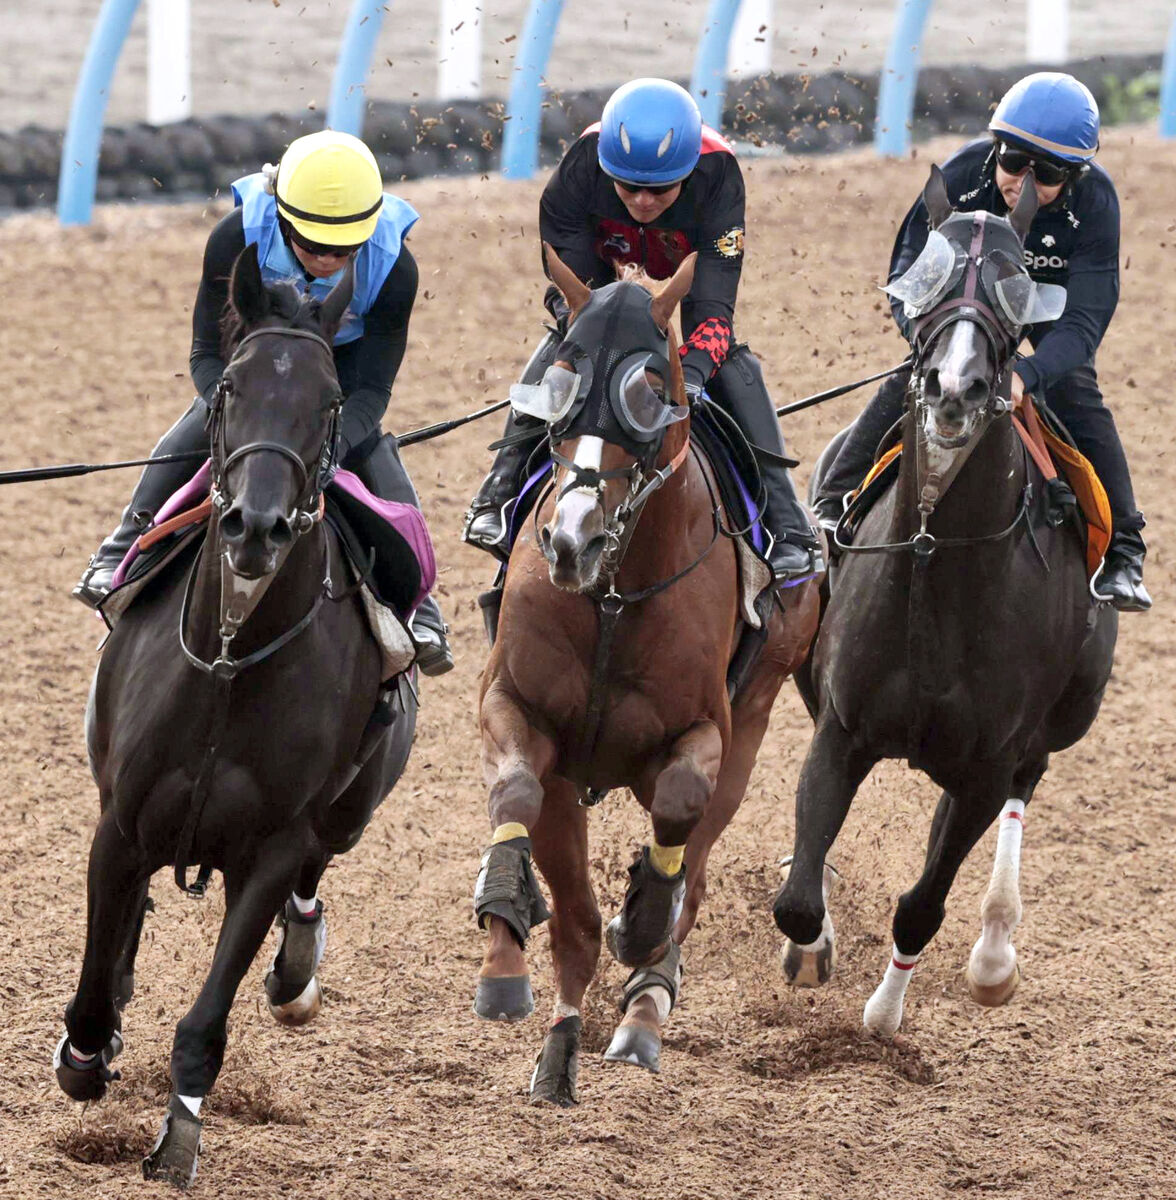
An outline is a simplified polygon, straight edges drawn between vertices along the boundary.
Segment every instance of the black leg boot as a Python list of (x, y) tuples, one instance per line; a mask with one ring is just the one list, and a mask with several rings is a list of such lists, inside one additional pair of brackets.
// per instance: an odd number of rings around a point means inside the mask
[(819, 543), (806, 512), (796, 494), (789, 470), (780, 460), (785, 457), (784, 441), (758, 361), (746, 345), (739, 345), (729, 356), (718, 373), (711, 381), (708, 390), (734, 418), (755, 451), (766, 493), (766, 502), (763, 523), (772, 540), (768, 558), (776, 579), (782, 582), (794, 582), (824, 569)]
[[(145, 468), (124, 512), (119, 527), (100, 545), (71, 594), (90, 608), (96, 608), (109, 592), (114, 574), (140, 533), (149, 527), (155, 514), (171, 495), (192, 478), (199, 466), (195, 460), (149, 466)], [(191, 407), (154, 447), (152, 456), (191, 452), (209, 448), (209, 437), (206, 427), (208, 410), (202, 398), (196, 398)]]
[(1152, 605), (1152, 600), (1143, 583), (1142, 574), (1146, 549), (1140, 530), (1118, 530), (1113, 533), (1101, 570), (1092, 584), (1092, 594), (1121, 611), (1132, 612), (1148, 611)]
[(831, 530), (835, 527), (843, 511), (844, 497), (859, 486), (873, 463), (881, 440), (903, 414), (909, 372), (903, 372), (884, 381), (862, 412), (847, 431), (840, 447), (821, 480), (815, 503), (818, 519), (825, 528)]
[[(390, 434), (381, 435), (377, 432), (348, 456), (347, 467), (354, 471), (368, 489), (379, 498), (409, 505), (420, 510), (419, 499), (400, 458), (396, 438)], [(454, 658), (447, 640), (448, 627), (432, 594), (424, 599), (412, 618), (411, 631), (417, 646), (417, 664), (424, 674), (434, 676), (446, 673), (454, 667)], [(368, 441), (372, 443), (371, 449), (364, 454)]]
[[(527, 462), (546, 433), (546, 426), (536, 418), (518, 415), (512, 411), (507, 420), (503, 436), (513, 442), (498, 451), (490, 470), (466, 512), (462, 537), (464, 541), (487, 551), (505, 562), (509, 556), (507, 538), (513, 505), (523, 482), (523, 475)], [(550, 331), (524, 369), (519, 382), (530, 384), (538, 383), (554, 360), (560, 338)], [(517, 434), (521, 440), (513, 441)]]

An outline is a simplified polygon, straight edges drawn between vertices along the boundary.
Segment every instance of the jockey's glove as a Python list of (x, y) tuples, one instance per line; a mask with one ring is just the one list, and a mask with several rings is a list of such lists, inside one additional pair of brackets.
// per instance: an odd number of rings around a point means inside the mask
[(701, 396), (706, 382), (700, 371), (692, 363), (683, 363), (682, 368), (685, 389), (689, 401), (692, 402)]

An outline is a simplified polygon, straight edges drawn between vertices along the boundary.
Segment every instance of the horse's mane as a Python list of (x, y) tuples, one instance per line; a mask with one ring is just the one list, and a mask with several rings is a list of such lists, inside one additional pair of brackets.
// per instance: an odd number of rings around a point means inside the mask
[[(676, 403), (681, 404), (685, 402), (684, 380), (680, 363), (679, 344), (672, 322), (667, 328), (667, 336), (670, 350), (669, 357), (671, 380), (671, 391)], [(630, 263), (617, 265), (617, 276), (619, 281), (633, 283), (656, 295), (670, 282), (653, 280), (640, 265)]]
[[(269, 301), (268, 317), (279, 318), (291, 327), (318, 331), (317, 315), (322, 303), (302, 295), (294, 284), (285, 280), (265, 284), (265, 291)], [(234, 306), (230, 294), (220, 321), (221, 333), (221, 353), (227, 362), (246, 331), (246, 322)]]

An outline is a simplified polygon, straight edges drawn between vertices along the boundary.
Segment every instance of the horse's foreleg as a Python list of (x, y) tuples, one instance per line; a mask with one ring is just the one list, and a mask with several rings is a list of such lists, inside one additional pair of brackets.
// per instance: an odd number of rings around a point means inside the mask
[(265, 939), (273, 919), (293, 887), (308, 847), (289, 829), (263, 843), (249, 859), (226, 866), (226, 912), (209, 975), (190, 1010), (177, 1025), (171, 1060), (172, 1096), (157, 1141), (142, 1164), (147, 1178), (162, 1178), (186, 1187), (195, 1176), (200, 1138), (199, 1108), (221, 1069), (227, 1040), (226, 1021), (239, 985)]
[(519, 707), (503, 693), (492, 691), (484, 698), (481, 713), (483, 770), (489, 790), (490, 844), (483, 855), (473, 898), (478, 924), (489, 932), (474, 1003), (474, 1013), (486, 1019), (518, 1020), (531, 1014), (533, 1002), (524, 950), (531, 928), (549, 917), (531, 865), (531, 830), (538, 824), (543, 810), (544, 780), (556, 761), (556, 748), (551, 739), (531, 728)]
[(531, 1081), (532, 1103), (546, 1102), (568, 1107), (578, 1102), (577, 1083), (578, 1059), (583, 1025), (581, 1011), (584, 994), (594, 975), (601, 947), (601, 919), (591, 884), (588, 857), (587, 811), (578, 804), (573, 786), (562, 780), (551, 780), (546, 788), (541, 816), (532, 833), (536, 861), (550, 887), (553, 909), (550, 934), (556, 987), (553, 1017)]
[(858, 745), (830, 709), (821, 715), (801, 773), (796, 800), (796, 840), (788, 877), (774, 900), (773, 913), (777, 926), (790, 938), (783, 951), (785, 975), (790, 981), (810, 985), (827, 980), (833, 961), (833, 933), (824, 905), (829, 879), (825, 859), (844, 821), (857, 789), (877, 758)]
[(990, 884), (981, 904), (982, 932), (971, 953), (967, 971), (967, 982), (970, 994), (980, 1005), (995, 1006), (1005, 1003), (1016, 990), (1021, 976), (1011, 936), (1021, 920), (1022, 909), (1019, 891), (1019, 873), (1025, 809), (1046, 765), (1041, 762), (1022, 778), (1015, 778), (1013, 790), (1017, 795), (1006, 802), (1000, 813), (997, 844)]
[(317, 1016), (321, 1008), (322, 992), (316, 974), (326, 949), (327, 927), (323, 904), (317, 895), (319, 882), (332, 855), (324, 849), (313, 855), (302, 865), (294, 891), (287, 899), (278, 917), (280, 936), (279, 944), (263, 984), (270, 1012), (279, 1024), (295, 1027), (307, 1024)]
[(77, 991), (65, 1014), (66, 1035), (59, 1044), (53, 1059), (57, 1080), (65, 1092), (78, 1101), (98, 1100), (105, 1093), (108, 1082), (117, 1077), (108, 1064), (122, 1050), (120, 1003), (124, 992), (123, 969), (144, 908), (147, 878), (136, 847), (119, 831), (112, 806), (108, 806), (99, 820), (90, 851), (87, 884), (87, 932), (83, 963)]
[(1000, 801), (991, 797), (1005, 794), (1009, 781), (1007, 777), (993, 788), (981, 785), (946, 795), (941, 801), (923, 873), (914, 886), (899, 898), (893, 923), (894, 942), (891, 958), (882, 981), (865, 1005), (863, 1023), (867, 1029), (886, 1037), (893, 1036), (901, 1024), (905, 993), (920, 954), (942, 924), (946, 898), (960, 865), (999, 810)]

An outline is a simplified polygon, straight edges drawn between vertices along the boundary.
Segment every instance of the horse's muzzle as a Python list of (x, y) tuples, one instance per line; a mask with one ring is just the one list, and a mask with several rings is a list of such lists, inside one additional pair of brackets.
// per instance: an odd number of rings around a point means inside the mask
[(276, 508), (261, 510), (251, 508), (237, 499), (220, 519), (220, 534), (226, 546), (230, 564), (235, 574), (248, 579), (256, 579), (272, 573), (276, 567), (279, 554), (294, 542), (295, 531), (287, 514)]
[(590, 589), (597, 581), (606, 540), (603, 532), (591, 535), (584, 543), (562, 528), (558, 527), (553, 531), (548, 525), (541, 530), (542, 551), (549, 565), (549, 572), (552, 583), (563, 590), (581, 592)]

